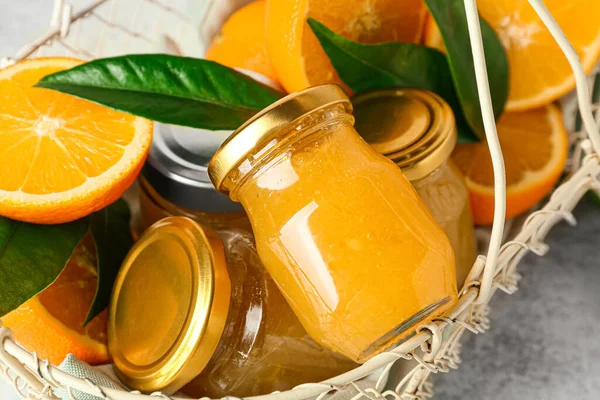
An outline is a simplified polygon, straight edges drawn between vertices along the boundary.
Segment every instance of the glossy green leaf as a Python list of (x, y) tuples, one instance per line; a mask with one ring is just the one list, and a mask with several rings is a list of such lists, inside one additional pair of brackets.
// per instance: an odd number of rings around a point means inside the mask
[(52, 283), (63, 269), (73, 252), (88, 230), (89, 219), (85, 218), (69, 223), (57, 225), (37, 225), (12, 220), (4, 217), (0, 217), (0, 317), (15, 309), (40, 292)]
[(369, 90), (393, 87), (414, 87), (428, 90), (438, 94), (449, 103), (455, 114), (459, 131), (459, 137), (462, 142), (472, 142), (477, 140), (462, 116), (462, 111), (453, 84), (452, 78), (446, 57), (439, 51), (419, 45), (396, 42), (390, 42), (378, 44), (364, 44), (353, 41), (335, 33), (318, 21), (309, 18), (308, 23), (312, 29), (342, 80), (354, 91), (358, 93)]
[(87, 315), (84, 325), (88, 323), (108, 306), (114, 282), (124, 259), (133, 244), (133, 239), (130, 228), (130, 211), (125, 201), (120, 200), (90, 216), (90, 231), (94, 240), (97, 252), (98, 267), (98, 284), (95, 297)]
[(207, 129), (235, 129), (250, 117), (282, 96), (280, 92), (266, 86), (234, 70), (211, 61), (198, 59), (158, 54), (144, 54), (102, 59), (97, 60), (47, 76), (38, 83), (37, 87), (52, 89), (93, 101), (112, 108), (157, 121), (167, 123)]
[(309, 18), (308, 23), (320, 42), (342, 80), (355, 92), (362, 92), (368, 90), (398, 86), (423, 88), (437, 93), (446, 99), (451, 100), (455, 98), (455, 94), (449, 69), (445, 56), (436, 50), (422, 46), (397, 42), (392, 42), (370, 45), (356, 42), (337, 34), (315, 19)]
[[(484, 138), (485, 134), (479, 101), (475, 75), (474, 65), (463, 0), (425, 0), (440, 30), (446, 48), (454, 85), (457, 91), (465, 117), (469, 125), (479, 138)], [(487, 22), (480, 17), (481, 31), (484, 47), (487, 70), (495, 118), (499, 117), (503, 110), (508, 96), (509, 86), (509, 67), (506, 54), (499, 39)]]

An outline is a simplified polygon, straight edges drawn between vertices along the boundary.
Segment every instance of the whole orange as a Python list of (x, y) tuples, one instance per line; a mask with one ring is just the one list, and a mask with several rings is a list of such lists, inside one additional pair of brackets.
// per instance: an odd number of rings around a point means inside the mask
[(265, 11), (266, 4), (264, 0), (260, 0), (252, 3), (236, 11), (225, 23), (207, 50), (206, 59), (218, 62), (231, 68), (241, 68), (259, 73), (277, 82), (277, 77), (267, 53), (265, 25)]

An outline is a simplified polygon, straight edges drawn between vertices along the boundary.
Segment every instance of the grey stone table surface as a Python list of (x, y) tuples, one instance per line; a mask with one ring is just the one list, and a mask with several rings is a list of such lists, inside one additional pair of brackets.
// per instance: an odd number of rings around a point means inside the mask
[[(600, 209), (587, 199), (574, 211), (579, 223), (575, 229), (563, 223), (553, 230), (547, 240), (552, 249), (545, 257), (527, 256), (518, 269), (523, 277), (519, 291), (511, 296), (498, 294), (492, 303), (490, 331), (482, 335), (466, 335), (463, 346), (463, 361), (459, 370), (435, 378), (436, 399), (450, 400), (551, 399), (600, 399)], [(0, 55), (13, 55), (21, 45), (33, 39), (47, 28), (52, 8), (52, 0), (0, 0)], [(0, 383), (0, 400), (16, 400), (9, 386)]]
[(483, 335), (468, 335), (463, 342), (462, 363), (459, 370), (444, 376), (437, 376), (436, 398), (447, 400), (554, 399), (600, 399), (600, 253), (600, 208), (586, 197), (574, 212), (579, 224), (575, 228), (563, 223), (556, 226), (546, 241), (552, 248), (545, 257), (527, 256), (519, 266), (519, 271), (523, 278), (518, 292), (511, 296), (498, 293), (491, 303), (491, 330)]

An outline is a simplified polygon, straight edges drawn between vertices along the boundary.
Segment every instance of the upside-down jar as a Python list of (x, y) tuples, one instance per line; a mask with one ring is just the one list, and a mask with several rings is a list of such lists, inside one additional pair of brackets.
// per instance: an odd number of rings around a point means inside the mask
[(453, 251), (446, 236), (399, 168), (367, 145), (353, 128), (352, 105), (341, 88), (332, 84), (313, 87), (285, 97), (254, 116), (225, 141), (209, 164), (209, 174), (216, 187), (243, 205), (251, 222), (260, 258), (311, 337), (324, 346), (360, 362), (392, 346), (412, 333), (418, 324), (440, 315), (455, 304), (457, 298)]
[(134, 246), (123, 264), (116, 281), (109, 309), (108, 342), (118, 375), (130, 388), (148, 392), (161, 391), (169, 395), (178, 390), (195, 398), (204, 397), (219, 398), (230, 395), (241, 397), (263, 394), (279, 390), (287, 390), (305, 382), (318, 382), (340, 374), (358, 366), (350, 360), (321, 347), (309, 337), (259, 260), (250, 234), (243, 230), (214, 231), (185, 217), (171, 217), (160, 221), (148, 229)]
[(451, 160), (450, 156), (456, 144), (457, 134), (454, 115), (446, 102), (435, 94), (424, 90), (403, 88), (378, 90), (357, 95), (353, 99), (356, 129), (373, 148), (396, 164), (410, 181), (448, 237), (453, 247), (455, 256), (458, 290), (462, 287), (476, 259), (476, 242), (473, 222), (469, 204), (469, 196), (464, 176)]

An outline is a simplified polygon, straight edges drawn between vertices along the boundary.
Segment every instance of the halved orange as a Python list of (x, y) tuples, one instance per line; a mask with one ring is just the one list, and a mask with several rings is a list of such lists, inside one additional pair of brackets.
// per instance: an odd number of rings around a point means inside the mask
[(207, 51), (205, 58), (222, 64), (231, 68), (241, 68), (259, 73), (277, 82), (277, 77), (267, 53), (265, 25), (265, 0), (260, 0), (249, 4), (235, 12), (225, 23)]
[[(506, 217), (510, 218), (526, 211), (538, 203), (551, 191), (563, 172), (568, 157), (568, 136), (560, 109), (554, 105), (522, 112), (505, 112), (496, 125), (505, 163), (507, 191), (506, 206)], [(485, 225), (493, 223), (494, 201), (494, 180), (490, 153), (486, 142), (471, 144), (458, 144), (452, 156), (453, 159), (466, 176), (474, 222), (479, 225)]]
[(342, 84), (340, 79), (316, 37), (312, 32), (306, 21), (310, 16), (323, 23), (335, 32), (353, 40), (365, 43), (378, 43), (390, 41), (415, 42), (420, 41), (427, 12), (423, 0), (267, 0), (267, 43), (269, 55), (280, 82), (288, 92), (295, 92), (314, 85), (331, 82)]
[(82, 326), (95, 294), (97, 283), (96, 260), (94, 245), (90, 238), (87, 238), (76, 248), (73, 255), (56, 281), (35, 297), (2, 318), (3, 324), (11, 329), (17, 341), (28, 350), (37, 352), (40, 357), (46, 358), (55, 365), (60, 364), (67, 354), (72, 353), (83, 361), (93, 365), (107, 363), (109, 359), (106, 334), (107, 324), (107, 311), (103, 312), (95, 318), (84, 328)]
[(429, 47), (434, 48), (446, 54), (446, 49), (444, 43), (443, 38), (439, 29), (432, 15), (428, 13), (424, 27), (423, 40), (423, 44)]
[(109, 109), (91, 102), (53, 91), (33, 87), (43, 76), (79, 65), (82, 61), (66, 58), (39, 58), (23, 61), (0, 71), (0, 189), (0, 215), (27, 222), (53, 224), (71, 221), (103, 208), (118, 199), (126, 188), (133, 182), (143, 164), (151, 142), (153, 125), (151, 121)]
[[(552, 102), (573, 89), (575, 85), (573, 73), (566, 59), (558, 45), (528, 2), (524, 0), (479, 0), (477, 4), (481, 15), (493, 28), (498, 35), (507, 53), (510, 69), (510, 90), (506, 109), (510, 111), (520, 111), (541, 106)], [(586, 73), (590, 72), (600, 57), (600, 0), (545, 0), (544, 3), (555, 18), (579, 56)], [(436, 25), (431, 16), (425, 32), (425, 44), (443, 50), (443, 42)]]

